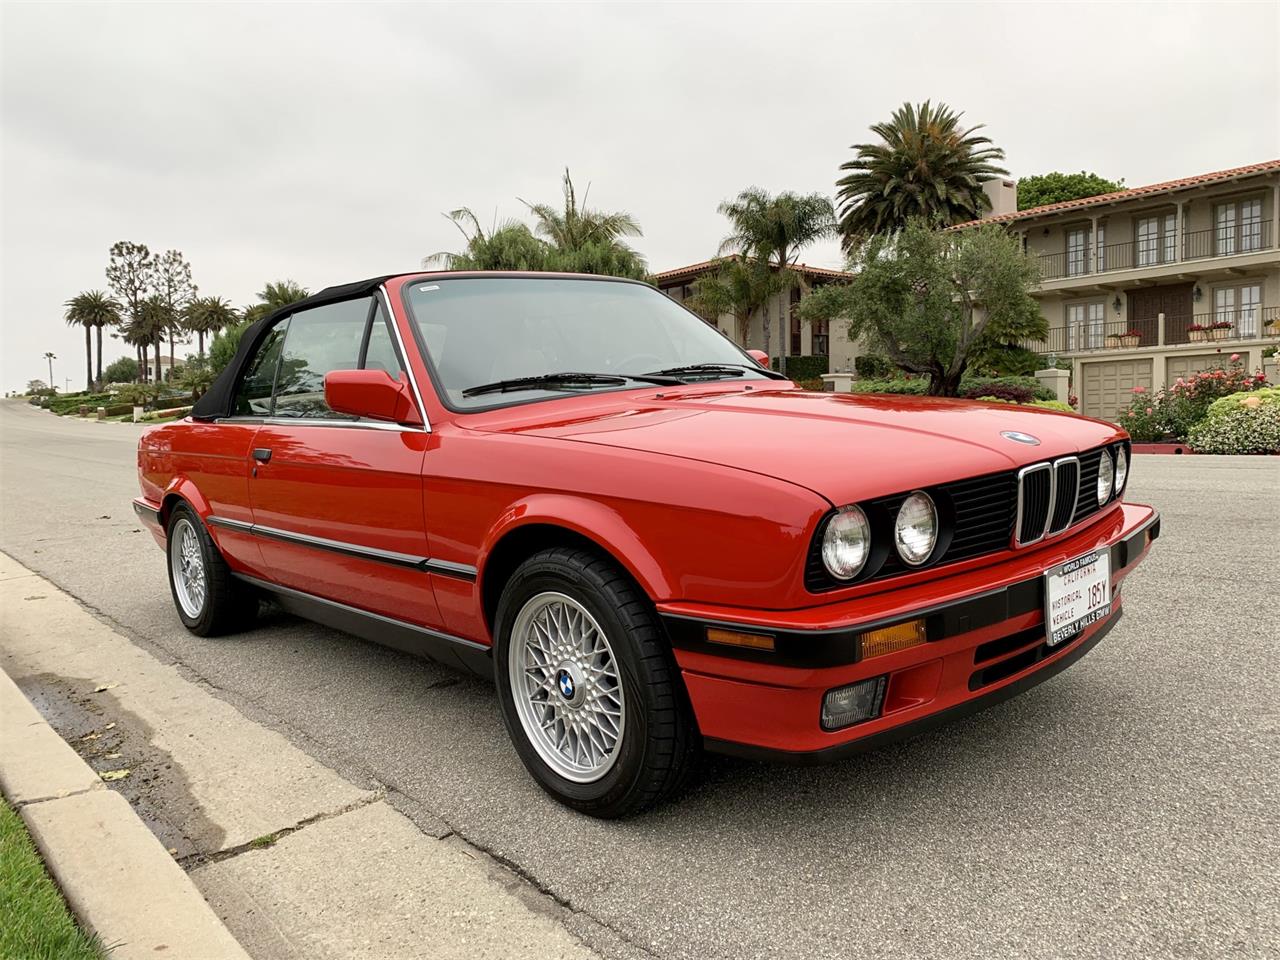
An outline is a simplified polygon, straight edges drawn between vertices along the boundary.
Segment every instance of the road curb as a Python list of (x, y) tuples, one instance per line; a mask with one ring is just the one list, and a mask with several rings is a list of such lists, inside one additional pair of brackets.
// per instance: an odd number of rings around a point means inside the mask
[(165, 956), (227, 960), (248, 960), (248, 955), (201, 896), (197, 887), (121, 796), (105, 788), (98, 776), (37, 712), (6, 672), (0, 671), (0, 791), (21, 814), (49, 870), (81, 923), (97, 934), (111, 950), (113, 960)]

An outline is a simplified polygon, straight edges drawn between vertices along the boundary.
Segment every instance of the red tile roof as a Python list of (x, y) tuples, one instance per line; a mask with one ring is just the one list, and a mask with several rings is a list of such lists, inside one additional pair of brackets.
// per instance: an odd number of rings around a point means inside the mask
[[(664, 271), (652, 275), (650, 279), (657, 285), (669, 281), (695, 277), (711, 271), (723, 260), (736, 259), (741, 255), (731, 254), (725, 257), (714, 260), (710, 260)], [(834, 279), (851, 279), (854, 275), (847, 272), (809, 266), (805, 264), (795, 264), (793, 268), (807, 276)]]
[(982, 223), (995, 223), (1010, 222), (1070, 210), (1081, 209), (1124, 201), (1141, 197), (1276, 171), (1280, 171), (1280, 159), (1269, 161), (1118, 191), (1090, 197), (1044, 205), (1012, 213), (993, 216), (956, 225), (949, 229), (959, 229)]

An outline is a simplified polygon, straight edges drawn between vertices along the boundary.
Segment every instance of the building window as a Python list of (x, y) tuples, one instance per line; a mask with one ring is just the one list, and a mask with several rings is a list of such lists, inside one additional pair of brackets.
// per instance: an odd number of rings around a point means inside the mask
[(1084, 227), (1068, 231), (1066, 235), (1067, 271), (1067, 276), (1078, 276), (1088, 273), (1088, 252), (1087, 231)]
[(1176, 214), (1171, 213), (1161, 216), (1153, 216), (1140, 219), (1137, 224), (1137, 266), (1148, 266), (1172, 262), (1176, 259)]
[(1247, 200), (1217, 205), (1215, 217), (1215, 242), (1217, 255), (1222, 256), (1261, 250), (1263, 246), (1262, 235), (1262, 202), (1259, 197)]
[(1258, 335), (1260, 318), (1262, 308), (1261, 285), (1256, 283), (1230, 287), (1217, 288), (1214, 292), (1214, 322), (1231, 322), (1235, 326), (1230, 335), (1242, 337), (1254, 337)]
[(829, 355), (829, 329), (827, 320), (815, 320), (811, 322), (812, 332), (812, 354), (816, 356), (824, 356)]
[(1105, 305), (1102, 301), (1086, 303), (1070, 304), (1066, 308), (1067, 330), (1067, 350), (1097, 349), (1103, 346), (1104, 339)]
[(1105, 224), (1098, 224), (1096, 231), (1096, 247), (1097, 271), (1102, 272), (1106, 271), (1106, 251), (1107, 253), (1105, 233), (1106, 229)]

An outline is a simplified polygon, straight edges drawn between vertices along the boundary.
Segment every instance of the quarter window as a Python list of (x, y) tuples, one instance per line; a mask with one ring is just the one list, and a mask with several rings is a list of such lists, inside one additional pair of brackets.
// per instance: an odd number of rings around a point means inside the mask
[(286, 317), (272, 328), (258, 348), (257, 352), (247, 365), (236, 394), (233, 412), (234, 416), (265, 416), (270, 414), (274, 380), (282, 347), (290, 320)]

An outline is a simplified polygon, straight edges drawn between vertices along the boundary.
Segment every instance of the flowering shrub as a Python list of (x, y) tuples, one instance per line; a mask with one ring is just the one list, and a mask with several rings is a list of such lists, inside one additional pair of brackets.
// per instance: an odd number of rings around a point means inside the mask
[(1260, 403), (1253, 406), (1245, 406), (1239, 403), (1216, 416), (1208, 417), (1191, 428), (1188, 440), (1192, 449), (1199, 453), (1218, 454), (1269, 454), (1280, 453), (1280, 403)]
[(1261, 387), (1255, 390), (1235, 393), (1218, 399), (1211, 403), (1206, 414), (1210, 418), (1220, 417), (1241, 408), (1254, 409), (1264, 405), (1280, 405), (1280, 387)]
[(1262, 373), (1252, 374), (1245, 372), (1237, 354), (1233, 354), (1228, 371), (1221, 369), (1195, 374), (1188, 378), (1180, 378), (1170, 387), (1150, 394), (1142, 387), (1134, 387), (1134, 397), (1129, 407), (1118, 419), (1118, 424), (1128, 431), (1135, 442), (1185, 441), (1192, 427), (1205, 418), (1212, 402), (1235, 393), (1252, 391), (1267, 384)]

